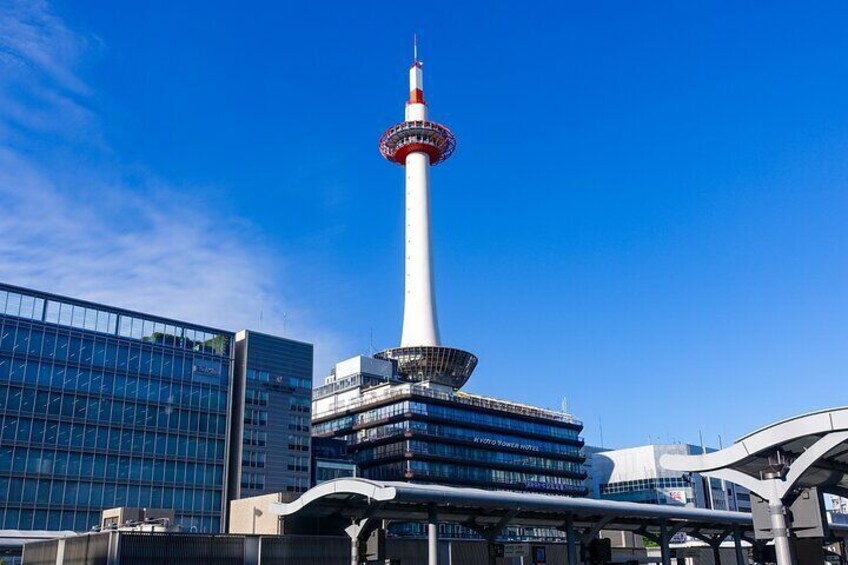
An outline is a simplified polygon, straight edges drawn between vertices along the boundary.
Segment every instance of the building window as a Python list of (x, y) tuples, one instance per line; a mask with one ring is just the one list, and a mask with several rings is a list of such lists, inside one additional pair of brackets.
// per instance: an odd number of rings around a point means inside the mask
[(263, 426), (267, 425), (268, 421), (268, 412), (263, 410), (245, 410), (245, 416), (244, 423), (248, 425), (252, 425)]
[(245, 394), (245, 403), (248, 405), (262, 406), (263, 407), (268, 405), (269, 397), (269, 391), (252, 389), (248, 389)]
[(242, 464), (244, 467), (261, 468), (265, 468), (266, 459), (266, 455), (264, 452), (260, 452), (245, 450), (242, 455)]
[(308, 457), (295, 455), (290, 455), (288, 458), (288, 462), (287, 469), (290, 471), (301, 472), (305, 472), (309, 470), (308, 466), (309, 462)]
[(307, 397), (300, 397), (292, 396), (289, 397), (290, 403), (290, 410), (296, 412), (310, 413), (311, 408), (311, 399)]
[(243, 445), (263, 447), (267, 445), (267, 432), (259, 430), (247, 429), (244, 434)]
[(260, 490), (265, 488), (265, 475), (261, 473), (253, 473), (248, 472), (242, 473), (241, 486), (243, 488), (254, 489), (258, 489)]
[(286, 492), (294, 492), (301, 493), (306, 491), (308, 487), (307, 480), (303, 477), (292, 477), (290, 476), (286, 478)]
[(288, 429), (292, 431), (301, 431), (306, 432), (310, 431), (310, 421), (308, 417), (304, 416), (292, 416), (289, 420), (288, 425)]
[(288, 449), (296, 451), (309, 451), (309, 438), (305, 436), (289, 435), (288, 438)]

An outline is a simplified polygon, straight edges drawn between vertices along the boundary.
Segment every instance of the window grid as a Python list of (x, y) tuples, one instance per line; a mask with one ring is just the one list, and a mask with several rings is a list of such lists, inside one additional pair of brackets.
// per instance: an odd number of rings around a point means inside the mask
[[(50, 299), (41, 303), (0, 290), (0, 529), (86, 530), (99, 522), (99, 508), (114, 506), (174, 507), (178, 524), (201, 531), (219, 531), (223, 489), (223, 466), (226, 426), (228, 359), (217, 358), (207, 350), (188, 352), (177, 343), (148, 342), (116, 337), (118, 314), (91, 308), (52, 306)], [(195, 380), (194, 365), (198, 357), (221, 372), (222, 378), (210, 382)]]

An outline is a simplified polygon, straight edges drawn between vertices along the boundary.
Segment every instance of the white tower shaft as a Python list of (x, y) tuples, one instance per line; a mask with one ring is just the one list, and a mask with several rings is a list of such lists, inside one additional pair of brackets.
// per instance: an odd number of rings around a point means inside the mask
[[(401, 346), (440, 346), (440, 340), (436, 310), (434, 279), (431, 248), (429, 171), (430, 167), (430, 157), (425, 151), (413, 151), (405, 159), (406, 194), (405, 288), (404, 316)], [(423, 99), (423, 75), (421, 65), (416, 61), (410, 69), (410, 97), (406, 107), (406, 122), (427, 120), (427, 108)]]
[(405, 291), (404, 316), (401, 346), (436, 346), (440, 344), (436, 307), (431, 248), (430, 221), (429, 172), (430, 165), (429, 157), (425, 152), (413, 152), (407, 156), (405, 165), (406, 173), (406, 194)]

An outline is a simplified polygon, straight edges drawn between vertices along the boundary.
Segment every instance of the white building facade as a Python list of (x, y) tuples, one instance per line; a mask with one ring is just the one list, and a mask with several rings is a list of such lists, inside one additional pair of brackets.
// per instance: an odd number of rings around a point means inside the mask
[(732, 483), (715, 479), (708, 479), (698, 474), (666, 470), (660, 463), (660, 459), (664, 454), (689, 455), (702, 453), (703, 447), (687, 444), (654, 444), (637, 447), (613, 450), (587, 446), (584, 451), (586, 456), (585, 469), (588, 474), (586, 485), (590, 497), (602, 499), (657, 504), (663, 504), (746, 512), (751, 510), (750, 495), (747, 490)]

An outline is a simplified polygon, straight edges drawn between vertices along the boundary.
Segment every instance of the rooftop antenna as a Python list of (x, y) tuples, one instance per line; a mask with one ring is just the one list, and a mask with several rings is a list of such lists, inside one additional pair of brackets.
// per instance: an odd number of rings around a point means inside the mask
[(599, 423), (600, 443), (600, 447), (604, 448), (604, 439), (602, 421), (601, 417), (599, 416)]
[(264, 315), (264, 311), (261, 310), (260, 312), (259, 321), (259, 325), (261, 331), (263, 323)]
[(414, 62), (418, 63), (418, 46), (417, 33), (414, 33), (413, 38), (413, 58)]
[(369, 345), (369, 356), (373, 356), (375, 352), (374, 344), (373, 339), (373, 328), (374, 327), (370, 328)]
[(283, 330), (282, 334), (284, 338), (286, 334), (287, 320), (287, 314), (285, 311), (282, 316)]

